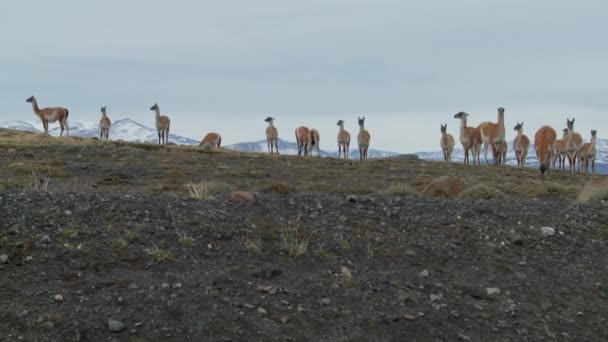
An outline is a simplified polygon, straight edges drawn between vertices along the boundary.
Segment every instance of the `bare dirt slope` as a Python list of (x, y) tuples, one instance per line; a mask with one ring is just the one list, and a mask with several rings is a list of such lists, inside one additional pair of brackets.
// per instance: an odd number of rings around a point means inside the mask
[[(608, 204), (599, 200), (580, 206), (573, 200), (588, 177), (572, 178), (556, 172), (550, 180), (540, 181), (533, 169), (482, 167), (392, 159), (364, 162), (204, 151), (196, 148), (48, 137), (0, 129), (0, 341), (186, 341), (543, 341), (596, 341), (608, 339), (608, 248)], [(418, 193), (435, 177), (448, 174), (460, 176), (466, 192), (460, 198), (448, 200), (423, 197)], [(253, 202), (230, 202), (230, 192), (241, 189), (255, 193)], [(33, 189), (33, 173), (50, 176), (47, 191)], [(197, 199), (190, 194), (189, 182), (202, 192)], [(544, 237), (542, 227), (554, 228), (554, 235)]]

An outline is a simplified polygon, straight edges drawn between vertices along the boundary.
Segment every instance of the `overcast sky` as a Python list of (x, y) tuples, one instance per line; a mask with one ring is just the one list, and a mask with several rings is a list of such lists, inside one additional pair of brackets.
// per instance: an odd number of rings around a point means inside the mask
[(608, 136), (608, 46), (606, 42), (608, 3), (602, 0), (457, 0), (398, 1), (324, 0), (290, 1), (281, 0), (231, 1), (174, 0), (170, 1), (80, 0), (22, 0), (3, 3), (0, 13), (0, 104), (0, 120), (29, 120), (36, 119), (25, 99), (34, 93), (41, 106), (68, 106), (71, 120), (99, 120), (99, 105), (107, 105), (111, 120), (128, 117), (153, 127), (153, 113), (147, 110), (155, 101), (172, 120), (172, 132), (198, 139), (211, 130), (220, 132), (225, 143), (264, 139), (265, 116), (275, 116), (280, 136), (292, 141), (295, 127), (304, 124), (320, 129), (322, 149), (336, 150), (336, 121), (341, 118), (355, 137), (357, 115), (365, 115), (373, 147), (403, 152), (439, 149), (439, 123), (448, 123), (448, 130), (458, 137), (458, 122), (452, 115), (461, 110), (469, 111), (471, 124), (496, 119), (496, 107), (505, 106), (508, 137), (516, 121), (523, 121), (530, 137), (541, 124), (551, 124), (558, 132), (565, 124), (566, 117), (576, 116), (576, 128), (587, 139), (589, 129), (597, 128), (599, 137)]

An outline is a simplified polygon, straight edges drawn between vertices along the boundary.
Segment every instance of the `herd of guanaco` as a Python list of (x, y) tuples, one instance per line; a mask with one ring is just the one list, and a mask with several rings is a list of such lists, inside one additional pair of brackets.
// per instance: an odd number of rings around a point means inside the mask
[[(562, 139), (558, 139), (555, 130), (549, 126), (540, 127), (535, 135), (534, 145), (541, 175), (549, 172), (550, 167), (559, 162), (559, 169), (565, 169), (566, 156), (569, 162), (569, 171), (573, 175), (577, 172), (589, 173), (589, 165), (593, 176), (595, 173), (596, 139), (597, 130), (592, 130), (590, 142), (584, 144), (581, 135), (574, 131), (574, 119), (566, 119), (567, 126), (563, 131)], [(453, 116), (461, 121), (459, 138), (464, 150), (464, 163), (469, 165), (471, 156), (473, 165), (479, 165), (482, 146), (484, 150), (484, 161), (488, 164), (487, 151), (490, 146), (495, 165), (505, 164), (508, 146), (505, 132), (505, 108), (498, 108), (497, 122), (485, 121), (475, 127), (467, 126), (468, 113), (461, 111)], [(69, 127), (67, 121), (69, 114), (68, 109), (61, 107), (50, 107), (40, 109), (34, 95), (25, 101), (32, 104), (34, 113), (41, 119), (46, 134), (48, 134), (48, 124), (59, 121), (62, 137), (64, 129), (69, 136)], [(320, 136), (317, 129), (300, 126), (295, 131), (298, 155), (313, 155), (314, 149), (320, 156)], [(524, 166), (530, 142), (529, 138), (523, 134), (523, 122), (518, 122), (513, 129), (518, 132), (512, 147), (519, 166)], [(166, 145), (169, 137), (170, 121), (169, 116), (161, 115), (159, 106), (156, 102), (150, 109), (155, 112), (155, 124), (158, 135), (158, 143)], [(359, 131), (357, 137), (360, 160), (367, 160), (371, 134), (365, 129), (365, 117), (358, 117)], [(440, 124), (441, 135), (440, 144), (446, 162), (451, 161), (455, 142), (454, 137), (447, 132), (447, 124)], [(349, 158), (350, 133), (344, 129), (344, 121), (340, 120), (336, 123), (339, 128), (337, 139), (339, 150), (339, 158)], [(274, 124), (275, 118), (269, 116), (265, 120), (268, 124), (266, 132), (269, 154), (279, 154), (278, 145), (278, 131)], [(210, 132), (202, 139), (199, 146), (207, 148), (219, 148), (221, 144), (221, 137), (218, 133)], [(106, 113), (106, 106), (101, 107), (100, 138), (108, 140), (111, 122)]]
[[(560, 169), (565, 169), (566, 156), (570, 166), (569, 170), (572, 175), (583, 172), (588, 173), (591, 165), (591, 173), (595, 176), (596, 140), (597, 130), (591, 130), (591, 138), (589, 142), (584, 144), (581, 135), (574, 131), (574, 119), (567, 118), (562, 138), (558, 140), (555, 130), (547, 125), (539, 128), (535, 135), (534, 145), (539, 165), (541, 176), (549, 172), (550, 166), (554, 167), (557, 161)], [(498, 110), (497, 122), (484, 121), (476, 127), (467, 126), (468, 113), (462, 112), (455, 114), (454, 118), (460, 120), (460, 134), (459, 138), (464, 150), (464, 164), (470, 164), (469, 153), (471, 156), (474, 164), (480, 165), (480, 157), (482, 145), (484, 149), (484, 159), (488, 165), (487, 152), (489, 145), (491, 148), (495, 165), (504, 164), (508, 146), (505, 136), (504, 110), (501, 106)], [(514, 128), (517, 134), (512, 147), (517, 160), (518, 166), (524, 166), (530, 142), (529, 138), (523, 134), (523, 122), (518, 122)], [(440, 143), (446, 163), (450, 161), (455, 143), (454, 137), (447, 132), (447, 124), (440, 124), (441, 136)]]

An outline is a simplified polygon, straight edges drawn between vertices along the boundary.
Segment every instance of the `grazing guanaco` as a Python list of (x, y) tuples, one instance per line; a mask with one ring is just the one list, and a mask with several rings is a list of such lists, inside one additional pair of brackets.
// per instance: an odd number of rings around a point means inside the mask
[(273, 147), (275, 151), (276, 149), (276, 154), (279, 154), (278, 145), (278, 133), (277, 129), (274, 125), (273, 123), (275, 119), (275, 118), (269, 116), (265, 120), (268, 124), (267, 128), (266, 129), (267, 145), (268, 145), (269, 154), (273, 154)]
[(104, 138), (104, 136), (107, 141), (109, 138), (109, 132), (111, 124), (111, 120), (107, 117), (106, 110), (106, 106), (102, 106), (101, 109), (102, 117), (99, 124), (100, 130), (100, 140)]
[(51, 107), (39, 109), (37, 101), (33, 95), (25, 101), (32, 104), (33, 110), (36, 115), (41, 119), (44, 129), (46, 135), (48, 135), (48, 124), (59, 120), (60, 128), (61, 128), (60, 137), (66, 129), (66, 135), (69, 136), (69, 128), (67, 120), (68, 120), (69, 113), (68, 109), (61, 107)]
[(212, 132), (205, 135), (205, 136), (199, 144), (200, 147), (207, 148), (220, 148), (221, 146), (221, 137), (218, 133)]
[(314, 129), (310, 129), (310, 145), (309, 143), (310, 149), (310, 153), (311, 157), (313, 154), (313, 152), (316, 148), (317, 153), (317, 157), (321, 155), (320, 150), (320, 137), (319, 133), (316, 129), (312, 128)]
[(365, 130), (364, 125), (365, 117), (358, 117), (358, 122), (360, 129), (357, 137), (358, 143), (359, 148), (360, 160), (368, 160), (368, 150), (370, 142), (370, 136), (369, 131)]
[(467, 127), (467, 117), (470, 115), (464, 112), (460, 112), (455, 114), (453, 118), (460, 119), (460, 136), (459, 138), (464, 150), (465, 155), (464, 158), (464, 164), (470, 164), (469, 155), (470, 150), (473, 157), (473, 165), (475, 165), (476, 159), (479, 166), (480, 164), (481, 133), (479, 129), (474, 127)]
[(440, 124), (440, 130), (442, 134), (440, 141), (440, 145), (443, 152), (444, 160), (444, 161), (449, 162), (451, 161), (451, 158), (453, 150), (455, 143), (454, 137), (451, 134), (447, 133), (447, 124), (443, 125), (444, 124)]
[(505, 139), (504, 112), (504, 108), (498, 108), (497, 123), (489, 122), (490, 121), (483, 122), (476, 127), (480, 130), (481, 138), (483, 143), (484, 153), (484, 158), (487, 166), (488, 162), (487, 156), (488, 146), (492, 146), (492, 152), (495, 166), (498, 162), (497, 145), (502, 143)]
[(340, 127), (337, 137), (337, 139), (339, 150), (339, 159), (343, 153), (344, 159), (348, 159), (350, 141), (351, 137), (350, 133), (344, 129), (344, 122), (343, 120), (339, 120), (336, 125)]
[(508, 149), (508, 143), (505, 141), (503, 141), (499, 143), (496, 143), (496, 147), (497, 163), (499, 165), (504, 165), (506, 162), (506, 156)]
[(166, 145), (168, 141), (170, 125), (170, 120), (168, 116), (162, 115), (161, 117), (159, 107), (156, 102), (149, 110), (155, 111), (155, 123), (157, 130), (159, 140), (159, 144), (163, 143), (162, 144)]
[(555, 144), (553, 154), (553, 167), (555, 167), (555, 163), (559, 161), (559, 169), (565, 169), (566, 151), (566, 139), (568, 132), (568, 128), (564, 128), (563, 130), (563, 134), (562, 139), (558, 139)]
[[(569, 120), (567, 117), (567, 123), (568, 133), (566, 137), (566, 153), (568, 157), (570, 169), (570, 172), (573, 176), (576, 172), (576, 162), (579, 156), (582, 143), (582, 138), (580, 134), (574, 131), (574, 123), (575, 119)], [(580, 173), (580, 162), (578, 172)]]
[(556, 139), (556, 134), (555, 130), (551, 127), (546, 125), (542, 127), (536, 132), (535, 137), (535, 142), (534, 144), (538, 161), (539, 161), (539, 168), (542, 179), (545, 173), (549, 174), (549, 171), (551, 163), (551, 158), (554, 146)]
[(529, 138), (523, 134), (523, 122), (518, 124), (514, 128), (515, 131), (517, 131), (517, 136), (513, 142), (513, 150), (515, 154), (517, 160), (518, 166), (524, 166), (525, 164), (530, 142)]
[(595, 176), (594, 166), (595, 162), (596, 154), (596, 138), (597, 130), (591, 130), (591, 138), (590, 142), (582, 145), (581, 151), (581, 155), (583, 166), (583, 170), (587, 175), (589, 172), (589, 163), (591, 160), (592, 176)]
[(303, 153), (305, 157), (308, 153), (310, 144), (311, 134), (310, 136), (310, 131), (307, 127), (301, 126), (295, 130), (295, 133), (298, 150), (298, 156), (299, 156)]

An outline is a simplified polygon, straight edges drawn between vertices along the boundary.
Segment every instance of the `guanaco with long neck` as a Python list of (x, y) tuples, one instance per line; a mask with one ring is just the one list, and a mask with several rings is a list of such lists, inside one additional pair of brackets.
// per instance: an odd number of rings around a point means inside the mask
[(298, 150), (298, 156), (302, 155), (303, 152), (304, 156), (308, 155), (308, 154), (310, 147), (310, 140), (311, 138), (310, 131), (307, 127), (303, 126), (299, 126), (301, 127), (296, 128), (295, 133)]
[(169, 117), (165, 115), (161, 115), (159, 107), (156, 102), (149, 110), (155, 111), (155, 125), (157, 129), (158, 137), (158, 143), (166, 145), (168, 141), (170, 125), (170, 121)]
[(581, 156), (583, 165), (583, 169), (584, 173), (589, 174), (589, 164), (591, 163), (592, 172), (592, 176), (595, 176), (595, 172), (594, 167), (596, 155), (596, 138), (597, 130), (591, 130), (591, 138), (590, 142), (583, 144), (581, 150)]
[(317, 156), (321, 156), (320, 149), (320, 136), (319, 131), (313, 128), (311, 129), (310, 130), (310, 145), (309, 143), (310, 149), (310, 153), (311, 157), (313, 155), (313, 151), (316, 150), (317, 152)]
[(484, 158), (487, 166), (488, 162), (487, 156), (488, 146), (491, 146), (495, 166), (498, 162), (497, 145), (502, 143), (505, 139), (504, 111), (505, 111), (503, 107), (498, 108), (497, 122), (495, 123), (487, 121), (480, 124), (476, 127), (480, 130), (481, 138), (483, 143), (484, 153)]
[(455, 113), (454, 118), (460, 120), (460, 134), (459, 139), (463, 147), (465, 155), (464, 158), (464, 164), (470, 164), (469, 156), (469, 152), (471, 152), (473, 159), (473, 165), (475, 165), (477, 159), (477, 164), (480, 165), (480, 158), (481, 138), (481, 134), (479, 129), (474, 127), (467, 127), (467, 117), (470, 115), (464, 112), (460, 112), (456, 114)]
[(222, 141), (220, 134), (213, 132), (206, 134), (199, 144), (200, 147), (207, 148), (220, 148), (221, 146), (221, 139)]
[(339, 120), (336, 125), (340, 127), (337, 137), (337, 139), (339, 150), (339, 158), (340, 158), (342, 154), (345, 159), (348, 159), (350, 140), (351, 140), (351, 136), (349, 132), (344, 129), (344, 122), (343, 120)]
[(447, 124), (440, 124), (441, 137), (440, 141), (440, 145), (443, 152), (444, 160), (444, 161), (449, 162), (453, 159), (451, 159), (452, 155), (455, 142), (454, 138), (451, 134), (447, 133)]
[(513, 143), (513, 150), (516, 156), (517, 162), (519, 166), (523, 167), (525, 164), (530, 142), (529, 138), (523, 134), (523, 122), (518, 124), (514, 128), (515, 131), (517, 131), (517, 135)]
[(549, 174), (549, 171), (551, 163), (551, 159), (554, 146), (556, 139), (556, 134), (555, 130), (551, 127), (546, 125), (542, 127), (536, 132), (535, 137), (535, 141), (534, 145), (536, 152), (537, 157), (539, 164), (539, 169), (541, 178), (544, 178), (545, 173)]
[(360, 157), (360, 160), (368, 160), (368, 150), (371, 136), (364, 126), (365, 117), (358, 117), (359, 132), (357, 137)]
[(559, 161), (559, 169), (565, 169), (566, 151), (566, 138), (568, 134), (568, 127), (563, 129), (562, 139), (558, 139), (555, 144), (553, 153), (552, 162), (554, 169), (555, 167), (555, 163)]
[(61, 131), (59, 136), (62, 136), (65, 128), (67, 134), (69, 137), (69, 128), (67, 120), (68, 120), (69, 113), (68, 109), (61, 107), (52, 107), (44, 108), (40, 109), (38, 105), (37, 101), (33, 95), (26, 100), (26, 102), (31, 103), (34, 113), (41, 119), (46, 136), (49, 134), (48, 124), (57, 121), (59, 121)]
[(269, 154), (273, 154), (273, 150), (276, 150), (276, 154), (279, 154), (278, 145), (278, 133), (277, 129), (274, 125), (273, 123), (275, 119), (275, 118), (268, 116), (265, 120), (268, 124), (266, 131), (267, 142)]
[[(567, 123), (568, 133), (566, 137), (566, 154), (567, 154), (570, 166), (570, 172), (573, 176), (576, 172), (576, 162), (579, 156), (582, 143), (582, 138), (580, 134), (574, 131), (574, 123), (575, 119), (569, 120), (567, 117)], [(578, 172), (580, 173), (580, 162)]]
[(109, 132), (111, 124), (111, 120), (107, 117), (106, 109), (106, 105), (101, 107), (101, 112), (102, 116), (100, 120), (99, 126), (100, 128), (100, 140), (104, 138), (107, 140), (109, 139)]

